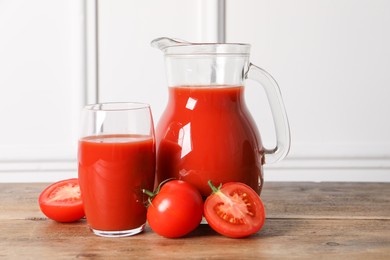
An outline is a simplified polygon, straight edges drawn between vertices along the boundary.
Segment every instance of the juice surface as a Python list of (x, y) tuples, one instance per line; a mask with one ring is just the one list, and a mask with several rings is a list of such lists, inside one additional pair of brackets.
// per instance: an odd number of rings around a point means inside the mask
[(198, 86), (180, 86), (169, 88), (169, 100), (168, 105), (161, 118), (157, 127), (157, 183), (169, 178), (175, 178), (185, 180), (197, 187), (205, 198), (212, 192), (207, 183), (211, 179), (215, 185), (232, 181), (237, 181), (245, 183), (253, 188), (256, 192), (260, 193), (262, 184), (262, 165), (264, 153), (259, 134), (254, 121), (247, 110), (244, 100), (243, 86), (202, 87)]
[(79, 178), (82, 198), (88, 223), (91, 228), (104, 231), (130, 230), (142, 226), (146, 220), (146, 208), (144, 204), (145, 197), (142, 192), (142, 189), (153, 190), (153, 185), (155, 176), (155, 146), (153, 138), (136, 135), (112, 135), (108, 136), (88, 137), (79, 140)]

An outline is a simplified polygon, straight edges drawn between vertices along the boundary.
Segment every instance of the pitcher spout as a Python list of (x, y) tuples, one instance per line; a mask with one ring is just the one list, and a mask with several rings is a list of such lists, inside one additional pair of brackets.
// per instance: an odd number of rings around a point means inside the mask
[(167, 48), (170, 47), (183, 46), (190, 45), (192, 44), (188, 42), (180, 39), (164, 37), (154, 39), (151, 43), (151, 46), (160, 50), (163, 51)]

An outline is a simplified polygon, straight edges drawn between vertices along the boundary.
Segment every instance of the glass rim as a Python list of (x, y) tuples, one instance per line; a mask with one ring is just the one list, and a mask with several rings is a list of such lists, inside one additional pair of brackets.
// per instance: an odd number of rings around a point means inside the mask
[(103, 102), (101, 103), (89, 104), (85, 105), (83, 109), (89, 111), (129, 111), (133, 110), (150, 109), (150, 104), (146, 103), (138, 102)]
[(226, 55), (231, 56), (229, 55), (249, 56), (250, 52), (251, 45), (243, 43), (194, 43), (190, 44), (186, 44), (166, 47), (162, 50), (166, 56), (185, 55), (191, 56), (192, 55)]

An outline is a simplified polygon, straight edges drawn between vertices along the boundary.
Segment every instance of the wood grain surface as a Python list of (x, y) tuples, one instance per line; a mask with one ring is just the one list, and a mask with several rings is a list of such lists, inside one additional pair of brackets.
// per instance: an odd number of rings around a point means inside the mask
[(37, 201), (39, 194), (47, 184), (0, 184), (0, 259), (146, 259), (296, 259), (390, 259), (390, 183), (280, 183), (266, 183), (262, 194), (262, 198), (266, 207), (267, 218), (266, 223), (261, 231), (254, 235), (244, 239), (231, 239), (218, 235), (206, 225), (202, 225), (188, 236), (180, 239), (168, 239), (158, 236), (147, 227), (143, 233), (132, 237), (122, 238), (104, 238), (93, 235), (88, 228), (84, 220), (75, 223), (63, 224), (47, 219), (40, 211)]

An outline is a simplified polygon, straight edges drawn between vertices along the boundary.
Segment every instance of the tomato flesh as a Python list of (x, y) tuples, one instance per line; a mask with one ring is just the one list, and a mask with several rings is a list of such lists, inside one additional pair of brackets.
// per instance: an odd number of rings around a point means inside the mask
[(253, 234), (259, 231), (265, 223), (265, 213), (264, 206), (258, 194), (250, 187), (242, 183), (233, 182), (224, 184), (219, 190), (215, 192), (206, 199), (204, 206), (204, 214), (208, 223), (214, 230), (223, 235), (235, 238), (245, 237)]
[(153, 199), (147, 210), (147, 219), (149, 225), (153, 231), (162, 236), (169, 238), (178, 238), (186, 235), (195, 229), (200, 223), (202, 219), (203, 209), (203, 200), (198, 190), (188, 183), (180, 180), (171, 180), (163, 185), (157, 195)]
[(85, 216), (84, 212), (83, 205), (81, 198), (79, 183), (77, 177), (72, 179), (64, 180), (54, 183), (50, 185), (42, 191), (38, 199), (40, 208), (43, 213), (49, 218), (59, 222), (73, 222), (78, 220)]

